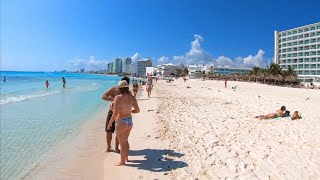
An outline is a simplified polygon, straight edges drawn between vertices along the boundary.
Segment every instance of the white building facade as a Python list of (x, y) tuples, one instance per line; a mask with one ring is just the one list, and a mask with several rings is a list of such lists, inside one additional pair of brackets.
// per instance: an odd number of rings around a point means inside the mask
[(157, 67), (158, 69), (156, 71), (156, 75), (159, 76), (167, 76), (173, 74), (177, 73), (176, 72), (176, 70), (177, 66), (173, 64), (169, 63), (168, 64), (158, 65)]
[(204, 76), (203, 72), (205, 65), (188, 65), (189, 78), (194, 79), (200, 78)]
[(283, 31), (275, 31), (274, 35), (275, 40), (274, 51), (274, 63), (279, 64), (281, 68), (286, 69), (291, 67), (295, 70), (297, 74), (299, 79), (311, 79), (315, 82), (320, 82), (320, 22), (316, 23), (312, 24), (291, 29)]
[(132, 73), (132, 71), (130, 71), (130, 64), (132, 63), (132, 59), (128, 57), (126, 59), (125, 57), (122, 61), (122, 73)]
[(137, 64), (137, 70), (136, 75), (145, 75), (146, 73), (146, 67), (152, 67), (152, 61), (149, 59), (142, 59), (138, 61)]

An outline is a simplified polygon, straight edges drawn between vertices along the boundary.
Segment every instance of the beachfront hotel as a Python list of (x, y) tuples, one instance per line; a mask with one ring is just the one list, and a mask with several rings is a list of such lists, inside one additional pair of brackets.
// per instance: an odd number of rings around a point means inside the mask
[(140, 59), (142, 60), (138, 60), (138, 63), (137, 61), (136, 66), (134, 66), (133, 74), (138, 75), (145, 75), (146, 73), (146, 68), (148, 67), (152, 67), (152, 63), (151, 59)]
[(274, 36), (275, 38), (274, 63), (279, 64), (281, 68), (286, 69), (291, 67), (295, 70), (297, 74), (299, 79), (311, 81), (316, 82), (320, 82), (320, 22), (312, 24), (303, 26), (287, 30), (281, 31), (275, 31)]
[(122, 73), (131, 73), (132, 72), (131, 67), (133, 66), (129, 66), (132, 64), (132, 59), (128, 57), (126, 59), (125, 57), (122, 61)]
[(223, 66), (219, 66), (217, 67), (213, 67), (213, 70), (212, 70), (214, 74), (223, 75), (228, 75), (245, 74), (249, 74), (252, 69), (250, 68), (241, 68), (233, 67)]

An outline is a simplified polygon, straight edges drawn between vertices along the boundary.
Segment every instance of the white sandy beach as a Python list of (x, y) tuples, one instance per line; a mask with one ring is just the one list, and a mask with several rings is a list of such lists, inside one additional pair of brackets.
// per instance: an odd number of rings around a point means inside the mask
[[(190, 80), (185, 83), (181, 80), (175, 80), (172, 84), (160, 80), (156, 86), (156, 92), (158, 96), (158, 127), (162, 138), (171, 141), (170, 148), (185, 155), (180, 159), (189, 165), (185, 168), (175, 170), (172, 179), (293, 179), (320, 179), (320, 114), (319, 110), (320, 100), (320, 90), (298, 89), (243, 82), (228, 82), (228, 88), (224, 89), (224, 82), (195, 80)], [(301, 112), (303, 118), (295, 121), (288, 118), (281, 118), (265, 120), (260, 120), (253, 118), (257, 115), (274, 112), (284, 104), (291, 113), (296, 110)], [(237, 89), (233, 91), (230, 87), (237, 85)]]
[[(320, 179), (320, 115), (319, 111), (320, 99), (320, 90), (286, 88), (246, 82), (228, 82), (228, 88), (224, 89), (224, 82), (195, 80), (188, 80), (185, 84), (181, 79), (170, 83), (160, 80), (154, 83), (154, 92), (149, 100), (143, 86), (140, 88), (138, 100), (141, 112), (133, 116), (134, 126), (129, 139), (131, 147), (128, 166), (117, 167), (113, 164), (119, 160), (119, 154), (113, 152), (109, 153), (104, 152), (106, 143), (104, 129), (105, 111), (86, 126), (77, 138), (77, 145), (65, 150), (44, 166), (37, 167), (39, 173), (30, 173), (25, 179), (148, 179), (305, 179)], [(283, 104), (293, 113), (296, 109), (302, 113), (302, 119), (293, 121), (288, 118), (281, 118), (266, 120), (257, 120), (254, 116), (277, 111)], [(230, 87), (237, 85), (237, 89), (233, 91)]]

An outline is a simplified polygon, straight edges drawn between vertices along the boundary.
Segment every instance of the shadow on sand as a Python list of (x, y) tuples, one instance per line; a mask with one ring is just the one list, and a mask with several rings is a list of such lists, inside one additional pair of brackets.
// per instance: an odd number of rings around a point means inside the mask
[(180, 153), (175, 152), (172, 150), (162, 149), (164, 150), (158, 149), (144, 149), (142, 150), (137, 150), (131, 151), (129, 152), (129, 156), (144, 156), (145, 160), (131, 160), (129, 165), (128, 163), (127, 166), (134, 167), (138, 167), (136, 168), (155, 172), (164, 172), (174, 170), (174, 169), (187, 167), (188, 165), (187, 163), (180, 161), (176, 161), (172, 159), (176, 157), (180, 158), (185, 155)]

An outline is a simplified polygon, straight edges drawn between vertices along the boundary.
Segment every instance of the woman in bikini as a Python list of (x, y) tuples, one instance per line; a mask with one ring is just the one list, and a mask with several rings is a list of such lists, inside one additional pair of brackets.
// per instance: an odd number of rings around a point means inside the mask
[(153, 89), (153, 86), (152, 79), (148, 79), (146, 86), (146, 90), (148, 93), (148, 99), (150, 97), (152, 89)]
[[(128, 160), (129, 145), (128, 140), (129, 135), (133, 125), (131, 113), (139, 113), (140, 111), (136, 98), (133, 96), (129, 90), (129, 84), (124, 80), (123, 80), (119, 82), (118, 86), (119, 92), (120, 90), (120, 95), (115, 96), (114, 103), (114, 109), (113, 114), (110, 121), (109, 120), (108, 128), (111, 128), (113, 122), (116, 121), (116, 134), (119, 141), (120, 147), (120, 161), (115, 164), (117, 166), (125, 165), (125, 164)], [(132, 109), (133, 106), (133, 111)]]
[(139, 86), (137, 82), (137, 81), (136, 79), (133, 83), (133, 94), (135, 98), (137, 93), (138, 92)]
[(285, 111), (286, 111), (286, 107), (284, 106), (281, 107), (281, 108), (274, 113), (271, 113), (269, 114), (256, 116), (255, 118), (266, 119), (273, 118), (282, 117)]

